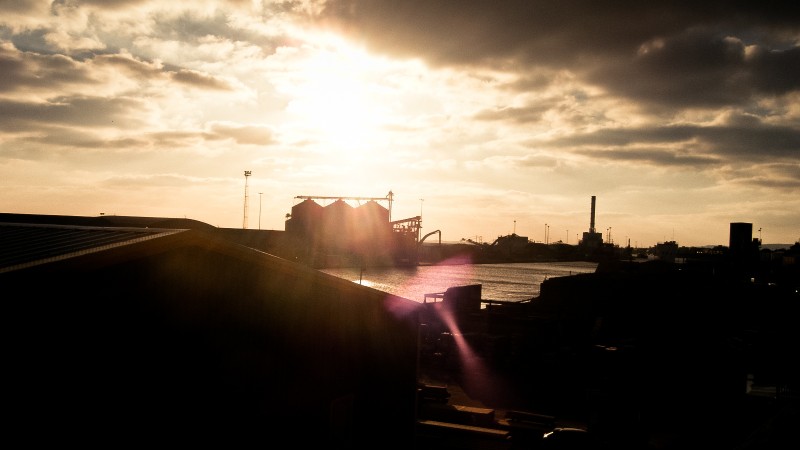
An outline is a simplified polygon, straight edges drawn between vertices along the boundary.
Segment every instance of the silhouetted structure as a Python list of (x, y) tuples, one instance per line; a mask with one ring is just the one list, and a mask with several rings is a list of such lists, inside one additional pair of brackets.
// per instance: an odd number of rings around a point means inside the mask
[(752, 230), (753, 228), (751, 223), (738, 222), (730, 223), (729, 244), (729, 249), (731, 257), (735, 258), (739, 258), (743, 255), (748, 255), (751, 253), (752, 239)]
[[(213, 230), (95, 226), (114, 219), (109, 217), (28, 216), (27, 223), (0, 223), (0, 285), (3, 289), (5, 346), (3, 404), (8, 413), (4, 423), (8, 440), (44, 445), (106, 445), (110, 442), (138, 445), (268, 446), (289, 441), (316, 448), (361, 448), (390, 445), (409, 446), (414, 442), (418, 303), (347, 281), (220, 238)], [(139, 218), (141, 223), (165, 223), (171, 220)]]
[(751, 223), (739, 222), (730, 223), (729, 246), (729, 256), (732, 269), (737, 275), (745, 277), (751, 277), (755, 275), (754, 271), (759, 259), (759, 254), (760, 240), (752, 238), (752, 232), (753, 228)]
[(675, 262), (678, 252), (679, 247), (677, 241), (667, 241), (665, 242), (656, 244), (653, 248), (653, 252), (654, 256), (663, 261), (671, 262)]
[(596, 196), (591, 196), (590, 224), (588, 232), (584, 232), (582, 239), (579, 244), (586, 257), (591, 258), (596, 256), (601, 249), (603, 242), (602, 233), (598, 233), (595, 227), (596, 205)]
[[(285, 228), (289, 238), (298, 250), (298, 259), (314, 267), (350, 266), (367, 265), (371, 266), (414, 265), (418, 263), (418, 245), (421, 217), (391, 221), (391, 204), (393, 195), (390, 191), (386, 198), (298, 196), (303, 201), (295, 205), (286, 221)], [(322, 206), (314, 200), (334, 200), (330, 205)], [(386, 209), (377, 202), (386, 200), (390, 206)], [(357, 201), (360, 205), (353, 207), (345, 200)]]

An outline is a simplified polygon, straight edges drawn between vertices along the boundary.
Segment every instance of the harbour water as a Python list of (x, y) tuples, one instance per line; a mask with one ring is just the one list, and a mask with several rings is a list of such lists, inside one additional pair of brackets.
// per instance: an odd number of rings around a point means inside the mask
[(567, 276), (583, 273), (593, 273), (598, 263), (577, 261), (572, 262), (524, 263), (481, 264), (461, 264), (425, 265), (405, 267), (330, 268), (322, 270), (323, 272), (412, 300), (422, 302), (426, 293), (444, 292), (448, 287), (476, 284), (482, 284), (482, 299), (487, 300), (516, 301), (528, 300), (539, 295), (541, 282), (548, 278)]

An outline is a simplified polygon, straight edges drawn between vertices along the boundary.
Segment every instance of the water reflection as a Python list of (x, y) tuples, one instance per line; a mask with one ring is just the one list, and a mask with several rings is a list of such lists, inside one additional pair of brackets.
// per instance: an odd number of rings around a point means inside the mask
[(323, 272), (383, 291), (416, 301), (422, 302), (426, 293), (441, 292), (452, 286), (475, 284), (482, 284), (482, 299), (514, 301), (526, 300), (539, 295), (540, 283), (548, 278), (567, 276), (582, 273), (591, 273), (595, 271), (597, 264), (592, 262), (556, 262), (549, 263), (470, 264), (417, 266), (390, 268), (386, 267), (348, 268), (322, 269)]

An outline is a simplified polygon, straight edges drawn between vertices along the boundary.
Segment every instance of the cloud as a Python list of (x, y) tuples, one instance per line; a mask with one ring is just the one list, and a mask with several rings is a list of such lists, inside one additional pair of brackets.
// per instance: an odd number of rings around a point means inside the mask
[(5, 131), (24, 129), (38, 125), (65, 125), (87, 127), (115, 127), (124, 122), (129, 126), (139, 126), (143, 122), (130, 112), (131, 110), (144, 109), (146, 105), (139, 99), (128, 98), (66, 97), (57, 98), (45, 103), (30, 103), (7, 101), (0, 101), (0, 126)]
[(798, 90), (800, 86), (800, 49), (769, 49), (756, 45), (748, 47), (741, 39), (722, 35), (712, 30), (690, 30), (684, 33), (666, 38), (655, 38), (641, 45), (636, 56), (626, 61), (616, 61), (599, 67), (589, 73), (586, 79), (590, 82), (600, 84), (615, 94), (661, 106), (676, 108), (703, 107), (716, 107), (730, 105), (749, 105), (756, 96), (779, 95)]
[(3, 73), (3, 77), (0, 77), (0, 92), (9, 93), (21, 91), (29, 95), (31, 90), (58, 91), (72, 85), (91, 82), (91, 73), (85, 69), (81, 63), (63, 55), (45, 55), (19, 51), (9, 42), (0, 42), (0, 69)]
[(530, 67), (570, 70), (586, 83), (643, 102), (676, 107), (747, 103), (751, 95), (784, 93), (799, 88), (797, 34), (800, 18), (794, 7), (723, 2), (604, 2), (581, 1), (550, 2), (522, 0), (496, 1), (405, 1), (400, 4), (390, 0), (329, 0), (321, 19), (345, 33), (366, 42), (377, 51), (408, 57), (421, 57), (433, 65), (493, 68), (518, 71), (521, 75)]
[[(755, 161), (787, 159), (796, 161), (800, 154), (800, 130), (790, 127), (768, 125), (758, 123), (748, 126), (715, 126), (679, 125), (608, 129), (553, 139), (547, 144), (562, 148), (594, 148), (605, 149), (599, 152), (584, 150), (579, 152), (585, 155), (599, 155), (605, 158), (610, 157), (621, 158), (627, 155), (634, 160), (645, 160), (671, 162), (704, 162), (709, 163), (716, 160), (723, 161), (722, 157), (745, 161)], [(667, 150), (651, 151), (625, 150), (649, 143), (675, 148), (673, 157), (666, 157)], [(698, 155), (697, 159), (681, 156), (681, 152), (690, 152)]]
[(213, 133), (221, 137), (234, 139), (238, 143), (242, 144), (263, 145), (269, 145), (274, 143), (273, 132), (269, 127), (256, 125), (242, 125), (227, 123), (214, 123), (209, 126)]
[(484, 110), (476, 114), (474, 118), (478, 120), (501, 121), (512, 121), (521, 123), (530, 122), (537, 122), (541, 120), (546, 112), (555, 105), (553, 101), (547, 102), (540, 102), (536, 104), (523, 107), (502, 107), (491, 110)]
[(30, 98), (32, 94), (37, 94), (43, 99), (56, 94), (63, 98), (67, 92), (80, 96), (103, 93), (107, 95), (124, 94), (169, 83), (195, 89), (215, 91), (232, 91), (236, 89), (231, 82), (223, 77), (188, 69), (168, 69), (158, 61), (143, 61), (132, 56), (129, 52), (123, 51), (119, 53), (94, 55), (78, 59), (58, 54), (51, 55), (19, 51), (10, 42), (0, 42), (0, 66), (5, 76), (0, 79), (0, 93), (18, 94)]
[(632, 149), (628, 150), (580, 150), (579, 153), (592, 158), (625, 163), (646, 163), (658, 166), (680, 166), (695, 167), (707, 165), (719, 164), (721, 160), (712, 157), (682, 154), (677, 152), (657, 149)]
[(194, 71), (188, 70), (180, 70), (171, 74), (171, 79), (177, 83), (186, 85), (192, 87), (197, 87), (203, 89), (221, 90), (226, 91), (232, 90), (231, 86), (226, 82), (217, 77), (212, 76)]

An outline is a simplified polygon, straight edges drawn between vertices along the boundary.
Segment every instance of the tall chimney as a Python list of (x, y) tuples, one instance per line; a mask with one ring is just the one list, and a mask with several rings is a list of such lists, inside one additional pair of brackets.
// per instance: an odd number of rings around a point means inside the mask
[(595, 210), (596, 196), (591, 196), (591, 215), (589, 233), (595, 233)]

